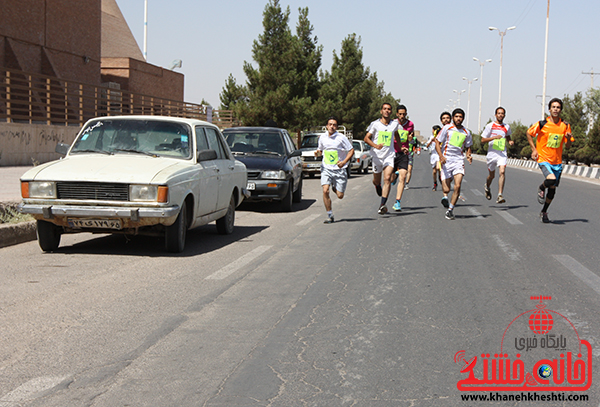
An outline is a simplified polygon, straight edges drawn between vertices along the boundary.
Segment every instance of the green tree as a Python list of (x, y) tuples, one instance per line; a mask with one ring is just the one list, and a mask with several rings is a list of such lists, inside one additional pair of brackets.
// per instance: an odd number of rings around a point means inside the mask
[(225, 87), (223, 87), (220, 96), (220, 109), (225, 110), (235, 110), (236, 106), (241, 103), (242, 104), (247, 101), (246, 90), (244, 87), (237, 84), (235, 79), (231, 73), (227, 80)]
[(528, 127), (524, 125), (519, 121), (509, 123), (511, 130), (511, 138), (514, 142), (514, 146), (508, 146), (507, 153), (510, 158), (520, 158), (522, 157), (521, 153), (523, 149), (529, 145), (527, 137), (527, 133)]
[(570, 149), (563, 149), (563, 158), (571, 160), (575, 158), (575, 152), (585, 146), (586, 142), (586, 133), (589, 121), (586, 111), (586, 104), (582, 94), (579, 92), (572, 97), (566, 95), (563, 99), (563, 109), (561, 113), (561, 116), (564, 121), (570, 124), (572, 133), (574, 140)]

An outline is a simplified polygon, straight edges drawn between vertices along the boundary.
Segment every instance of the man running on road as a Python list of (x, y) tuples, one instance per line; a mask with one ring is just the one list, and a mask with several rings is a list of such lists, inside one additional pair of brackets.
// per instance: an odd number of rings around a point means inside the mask
[[(408, 143), (408, 165), (406, 177), (406, 182), (403, 188), (408, 190), (408, 185), (410, 181), (412, 173), (413, 162), (414, 152), (414, 123), (407, 118), (407, 109), (405, 105), (399, 105), (397, 109), (397, 120), (404, 130), (408, 132), (409, 136)], [(397, 201), (400, 199), (402, 194), (397, 194)], [(400, 186), (397, 188), (400, 189)]]
[(499, 191), (496, 203), (500, 204), (506, 201), (503, 195), (503, 191), (505, 183), (505, 174), (507, 159), (506, 147), (507, 141), (510, 146), (514, 146), (514, 141), (510, 139), (511, 130), (509, 125), (503, 123), (506, 113), (504, 107), (497, 107), (495, 113), (496, 120), (486, 125), (481, 136), (481, 143), (488, 143), (487, 161), (488, 175), (484, 188), (486, 199), (491, 200), (492, 196), (490, 189), (491, 183), (495, 176), (496, 166), (499, 170), (499, 181), (498, 179)]
[[(442, 169), (442, 185), (444, 196), (441, 201), (443, 206), (448, 208), (445, 215), (446, 219), (455, 220), (453, 210), (460, 195), (461, 184), (464, 174), (464, 158), (463, 149), (466, 149), (466, 157), (470, 164), (472, 163), (471, 148), (473, 143), (471, 134), (469, 130), (462, 126), (465, 114), (461, 108), (458, 108), (453, 111), (452, 116), (453, 124), (448, 124), (443, 127), (436, 137), (436, 149), (440, 158), (440, 162)], [(454, 183), (454, 191), (451, 202), (448, 204), (448, 193), (450, 192), (452, 180)]]
[[(401, 211), (401, 201), (407, 175), (409, 168), (409, 162), (410, 158), (409, 153), (409, 144), (412, 139), (412, 134), (410, 130), (409, 121), (406, 120), (406, 107), (403, 105), (399, 105), (397, 109), (397, 119), (394, 121), (398, 123), (399, 144), (398, 142), (394, 142), (395, 156), (394, 166), (395, 172), (393, 176), (392, 186), (398, 182), (396, 197), (396, 201), (392, 208), (396, 211)], [(409, 127), (407, 128), (403, 128), (402, 121)]]
[[(570, 125), (562, 120), (560, 116), (562, 111), (563, 105), (562, 99), (554, 98), (548, 104), (550, 115), (547, 119), (536, 123), (527, 130), (527, 137), (532, 150), (531, 158), (537, 161), (540, 168), (545, 178), (544, 182), (538, 187), (538, 202), (544, 205), (540, 214), (541, 223), (550, 223), (547, 213), (548, 208), (555, 196), (556, 188), (559, 184), (563, 168), (562, 161), (563, 146), (569, 149), (574, 139), (572, 136)], [(537, 141), (534, 145), (533, 138), (537, 137)]]
[(441, 128), (439, 125), (434, 125), (432, 128), (432, 134), (427, 142), (426, 147), (430, 152), (430, 164), (432, 165), (433, 185), (432, 191), (437, 191), (438, 179), (440, 179), (441, 184), (441, 173), (438, 169), (439, 163), (439, 156), (435, 147), (435, 139)]
[[(394, 171), (394, 162), (395, 152), (392, 144), (394, 139), (399, 142), (398, 131), (398, 123), (391, 120), (392, 106), (388, 102), (382, 104), (381, 113), (381, 118), (372, 122), (369, 126), (364, 140), (371, 148), (370, 152), (373, 159), (372, 165), (373, 169), (373, 183), (376, 189), (377, 195), (382, 197), (378, 213), (383, 215), (388, 212), (387, 205), (387, 200), (389, 195), (391, 183), (391, 178)], [(383, 175), (383, 188), (381, 183)]]

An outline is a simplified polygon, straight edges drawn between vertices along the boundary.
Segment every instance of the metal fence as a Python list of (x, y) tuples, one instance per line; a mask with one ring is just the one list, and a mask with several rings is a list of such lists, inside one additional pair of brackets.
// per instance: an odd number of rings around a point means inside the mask
[[(0, 68), (0, 120), (4, 119), (8, 122), (27, 123), (38, 123), (58, 125), (81, 125), (92, 117), (123, 115), (159, 115), (207, 120), (207, 106), (156, 97), (108, 87), (92, 85), (39, 74), (27, 73), (22, 71), (4, 68)], [(212, 123), (223, 129), (240, 125), (230, 110), (212, 110)]]

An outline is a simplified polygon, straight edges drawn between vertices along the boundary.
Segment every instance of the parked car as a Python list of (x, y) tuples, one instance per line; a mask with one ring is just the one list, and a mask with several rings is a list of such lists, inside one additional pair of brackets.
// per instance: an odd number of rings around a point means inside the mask
[[(315, 156), (315, 152), (318, 147), (318, 140), (321, 134), (313, 133), (308, 133), (303, 136), (300, 151), (301, 149), (302, 154), (303, 166), (302, 170), (304, 175), (308, 175), (311, 179), (317, 174), (321, 172), (322, 156)], [(352, 157), (350, 163), (347, 168), (347, 174), (349, 178), (351, 174), (351, 170), (355, 164), (355, 157)]]
[(355, 160), (352, 164), (352, 170), (359, 172), (368, 173), (368, 168), (372, 163), (372, 157), (370, 153), (370, 146), (361, 140), (353, 140), (352, 145), (354, 149), (354, 156)]
[(280, 201), (283, 211), (291, 212), (293, 203), (301, 202), (302, 196), (302, 167), (301, 152), (297, 150), (291, 138), (285, 129), (266, 127), (237, 127), (223, 130), (223, 134), (229, 147), (236, 158), (246, 165), (248, 174), (247, 190), (250, 194), (247, 201)]
[(85, 124), (71, 146), (59, 144), (56, 151), (66, 154), (65, 158), (38, 166), (26, 172), (21, 178), (23, 202), (20, 209), (37, 219), (37, 235), (42, 251), (52, 251), (58, 248), (62, 234), (80, 232), (164, 235), (166, 248), (169, 252), (180, 252), (184, 249), (187, 230), (215, 221), (219, 234), (233, 233), (236, 208), (246, 195), (247, 178), (245, 165), (234, 158), (217, 127), (205, 121), (155, 116), (123, 116), (92, 119)]

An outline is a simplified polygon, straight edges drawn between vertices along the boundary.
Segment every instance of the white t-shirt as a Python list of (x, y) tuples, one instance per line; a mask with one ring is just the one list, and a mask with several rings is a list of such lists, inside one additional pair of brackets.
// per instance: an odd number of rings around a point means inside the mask
[(385, 145), (379, 150), (375, 148), (370, 148), (371, 155), (376, 157), (383, 161), (389, 156), (395, 156), (394, 143), (394, 134), (399, 128), (399, 123), (395, 120), (386, 125), (379, 119), (372, 122), (366, 132), (371, 134), (373, 143), (377, 145), (381, 143)]
[[(330, 136), (328, 132), (325, 132), (319, 137), (318, 144), (318, 150), (323, 151), (323, 156), (322, 167), (328, 169), (339, 169), (337, 163), (346, 159), (348, 152), (353, 149), (352, 145), (347, 137), (337, 132)], [(342, 167), (343, 168), (347, 168), (349, 162)]]
[(468, 129), (463, 126), (460, 130), (452, 123), (444, 126), (437, 136), (437, 140), (440, 141), (442, 153), (447, 161), (463, 161), (464, 157), (463, 150), (473, 145), (472, 135)]
[(483, 138), (488, 138), (492, 136), (499, 135), (503, 137), (500, 139), (495, 139), (489, 142), (488, 143), (488, 148), (487, 157), (493, 157), (497, 156), (505, 158), (507, 157), (506, 149), (507, 147), (506, 137), (511, 135), (511, 130), (508, 124), (499, 124), (495, 122), (491, 122), (486, 125), (483, 132), (481, 136)]

